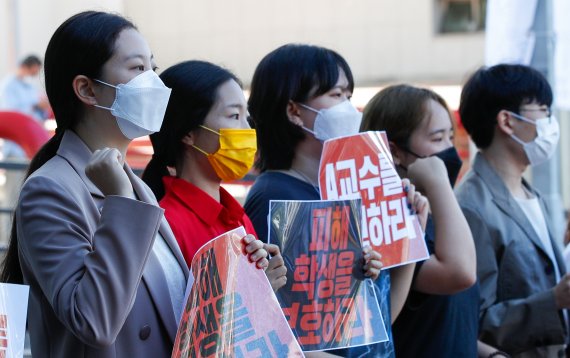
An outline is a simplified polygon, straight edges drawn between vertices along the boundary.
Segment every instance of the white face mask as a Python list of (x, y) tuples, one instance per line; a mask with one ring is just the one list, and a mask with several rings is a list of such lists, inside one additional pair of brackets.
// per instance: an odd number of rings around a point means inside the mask
[(169, 100), (171, 89), (166, 87), (155, 71), (149, 70), (140, 74), (125, 84), (119, 84), (115, 86), (96, 79), (96, 81), (116, 89), (116, 96), (111, 108), (107, 107), (95, 105), (97, 107), (109, 110), (117, 119), (118, 125), (121, 131), (127, 138), (132, 139), (150, 134), (160, 130)]
[(537, 135), (535, 139), (530, 142), (524, 142), (519, 138), (512, 134), (511, 137), (518, 143), (522, 145), (531, 166), (535, 166), (544, 162), (551, 158), (555, 151), (558, 143), (560, 134), (558, 121), (554, 116), (542, 118), (535, 121), (526, 118), (515, 113), (510, 112), (514, 117), (518, 119), (536, 126)]
[(362, 118), (362, 114), (354, 107), (350, 101), (346, 100), (338, 104), (326, 109), (317, 110), (304, 104), (299, 103), (299, 105), (313, 112), (317, 113), (312, 131), (305, 127), (302, 128), (314, 135), (318, 139), (322, 141), (349, 135), (358, 134)]

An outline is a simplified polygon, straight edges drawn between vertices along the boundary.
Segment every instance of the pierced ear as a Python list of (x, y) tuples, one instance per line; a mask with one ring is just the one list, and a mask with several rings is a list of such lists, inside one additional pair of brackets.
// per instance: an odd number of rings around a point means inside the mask
[(194, 145), (196, 137), (195, 131), (191, 131), (182, 138), (182, 143), (186, 145), (190, 146)]
[(92, 80), (87, 77), (83, 75), (79, 75), (74, 78), (72, 83), (73, 89), (76, 95), (80, 101), (88, 105), (93, 105), (98, 104), (95, 95), (93, 88), (94, 84)]
[(287, 105), (287, 116), (290, 122), (298, 126), (304, 126), (304, 124), (301, 118), (300, 117), (300, 109), (298, 105), (292, 101), (290, 100)]
[(393, 158), (394, 164), (398, 165), (402, 163), (402, 159), (401, 156), (403, 155), (403, 151), (393, 142), (389, 141), (389, 145), (391, 153)]
[(512, 122), (514, 118), (513, 117), (508, 110), (501, 110), (497, 115), (496, 119), (497, 123), (497, 128), (502, 132), (509, 135), (513, 133), (513, 126)]

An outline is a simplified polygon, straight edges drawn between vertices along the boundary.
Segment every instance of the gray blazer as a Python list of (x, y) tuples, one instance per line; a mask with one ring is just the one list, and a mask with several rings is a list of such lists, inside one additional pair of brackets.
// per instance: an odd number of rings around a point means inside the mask
[(105, 197), (85, 175), (84, 170), (91, 155), (90, 150), (75, 133), (67, 131), (55, 156), (30, 176), (23, 186), (16, 212), (20, 260), (25, 282), (30, 285), (28, 319), (33, 357), (170, 357), (177, 325), (164, 273), (152, 248), (158, 230), (174, 254), (187, 278), (188, 270), (174, 237), (150, 189), (125, 165), (129, 178), (140, 201), (117, 196)]
[(523, 184), (538, 197), (548, 226), (555, 257), (548, 256), (541, 241), (524, 213), (510, 193), (502, 180), (481, 154), (477, 154), (471, 170), (456, 190), (457, 198), (472, 231), (477, 253), (477, 274), (480, 285), (480, 339), (510, 353), (537, 353), (544, 350), (536, 347), (564, 344), (566, 334), (562, 312), (556, 308), (552, 287), (557, 284), (553, 265), (555, 259), (563, 275), (565, 267), (558, 245), (553, 237), (552, 226), (548, 209), (538, 193), (523, 180)]

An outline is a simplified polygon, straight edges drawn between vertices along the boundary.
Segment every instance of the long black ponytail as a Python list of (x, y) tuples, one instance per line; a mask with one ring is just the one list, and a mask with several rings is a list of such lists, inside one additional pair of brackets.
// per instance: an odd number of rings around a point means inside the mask
[[(119, 15), (94, 11), (87, 11), (75, 15), (65, 21), (55, 32), (50, 40), (46, 51), (44, 68), (46, 93), (55, 116), (57, 127), (55, 134), (37, 153), (31, 161), (26, 174), (26, 178), (56, 155), (65, 131), (74, 127), (82, 112), (82, 104), (76, 96), (72, 86), (73, 79), (78, 75), (84, 75), (93, 78), (98, 78), (104, 64), (113, 54), (117, 37), (122, 30), (130, 28), (137, 29), (132, 23)], [(12, 222), (10, 241), (0, 276), (0, 282), (23, 283), (23, 278), (18, 255), (18, 245), (16, 219), (15, 213)]]

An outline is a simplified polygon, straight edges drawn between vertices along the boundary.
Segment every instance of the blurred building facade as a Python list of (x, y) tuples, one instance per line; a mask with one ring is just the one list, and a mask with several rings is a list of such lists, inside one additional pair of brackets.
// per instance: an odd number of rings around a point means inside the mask
[[(432, 87), (446, 98), (453, 109), (458, 105), (460, 87), (469, 74), (484, 64), (485, 35), (484, 31), (486, 0), (409, 0), (389, 1), (367, 0), (293, 0), (285, 1), (235, 0), (230, 1), (164, 0), (159, 1), (137, 0), (0, 0), (0, 54), (0, 78), (12, 70), (20, 58), (30, 53), (43, 54), (50, 36), (60, 23), (74, 13), (88, 9), (104, 10), (118, 12), (133, 20), (150, 44), (159, 67), (163, 69), (180, 61), (190, 59), (204, 59), (227, 67), (240, 77), (247, 88), (257, 64), (265, 54), (283, 44), (291, 42), (316, 44), (335, 49), (345, 57), (353, 70), (357, 87), (353, 98), (357, 105), (363, 106), (378, 88), (393, 83), (404, 82)], [(570, 186), (563, 184), (570, 182), (570, 166), (562, 165), (562, 183), (565, 208), (570, 207)], [(564, 140), (570, 128), (567, 123), (562, 123), (562, 163), (568, 162), (568, 145)]]
[(433, 0), (429, 1), (403, 0), (395, 2), (371, 0), (304, 0), (276, 1), (242, 0), (222, 1), (170, 0), (155, 1), (141, 0), (1, 0), (0, 5), (0, 53), (7, 54), (0, 59), (0, 77), (23, 56), (29, 53), (43, 54), (51, 34), (62, 21), (74, 13), (86, 9), (101, 9), (120, 12), (134, 21), (150, 43), (159, 66), (165, 68), (183, 59), (198, 58), (221, 64), (233, 70), (247, 85), (259, 60), (270, 51), (285, 43), (294, 42), (317, 44), (335, 49), (345, 57), (353, 69), (358, 86), (367, 86), (398, 81), (455, 84), (460, 84), (466, 75), (483, 63), (484, 33), (465, 24), (466, 32), (450, 32), (445, 27), (445, 3), (469, 4), (463, 0)]

